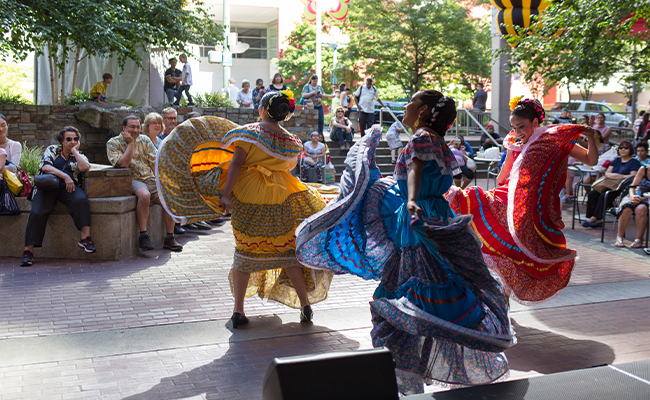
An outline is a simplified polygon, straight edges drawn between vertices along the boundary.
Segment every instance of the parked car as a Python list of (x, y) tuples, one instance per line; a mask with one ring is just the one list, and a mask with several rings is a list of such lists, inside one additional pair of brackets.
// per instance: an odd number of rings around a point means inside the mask
[(606, 104), (592, 101), (573, 100), (570, 102), (558, 102), (546, 113), (550, 117), (556, 118), (560, 116), (562, 108), (566, 108), (569, 110), (571, 117), (579, 121), (583, 115), (588, 115), (590, 118), (600, 113), (604, 114), (606, 118), (605, 125), (612, 127), (627, 127), (632, 123), (626, 116), (616, 112)]
[[(390, 125), (395, 122), (392, 116), (389, 111), (381, 109), (381, 104), (375, 100), (374, 105), (375, 123), (379, 123), (379, 116), (380, 110), (382, 113), (382, 120), (383, 124)], [(404, 104), (402, 103), (391, 101), (382, 101), (384, 105), (388, 106), (398, 119), (400, 121), (402, 121), (404, 112)], [(357, 112), (357, 107), (355, 104), (351, 109), (352, 112)]]

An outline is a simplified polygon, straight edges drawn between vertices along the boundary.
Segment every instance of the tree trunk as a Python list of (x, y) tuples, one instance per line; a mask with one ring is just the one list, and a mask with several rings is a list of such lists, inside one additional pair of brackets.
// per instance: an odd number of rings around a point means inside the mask
[(67, 39), (64, 39), (63, 43), (62, 50), (61, 58), (62, 64), (60, 72), (61, 76), (60, 99), (60, 104), (65, 106), (65, 91), (66, 71), (66, 67), (68, 59), (67, 54), (68, 56), (67, 45)]
[(58, 77), (58, 43), (51, 43), (50, 49), (51, 77), (53, 83), (52, 94), (51, 92), (52, 105), (59, 105), (58, 90), (59, 86)]
[(55, 77), (54, 70), (52, 54), (52, 49), (53, 47), (52, 42), (48, 42), (48, 51), (47, 56), (49, 64), (50, 80), (51, 97), (53, 106), (55, 104), (53, 100), (53, 94), (58, 93), (55, 89), (54, 78)]
[(75, 57), (73, 68), (73, 73), (71, 89), (70, 93), (70, 97), (71, 99), (74, 95), (75, 90), (78, 71), (78, 66), (80, 61), (80, 57), (81, 49), (77, 43), (77, 45)]

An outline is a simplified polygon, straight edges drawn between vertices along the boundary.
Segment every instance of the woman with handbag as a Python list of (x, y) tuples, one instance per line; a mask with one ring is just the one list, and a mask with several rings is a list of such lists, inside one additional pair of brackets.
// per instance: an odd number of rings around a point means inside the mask
[(78, 130), (71, 126), (66, 126), (57, 134), (56, 138), (61, 145), (51, 145), (44, 152), (39, 167), (39, 174), (35, 178), (35, 184), (37, 188), (32, 201), (32, 207), (27, 225), (25, 237), (25, 247), (20, 266), (31, 266), (33, 262), (33, 247), (41, 247), (45, 232), (47, 221), (58, 200), (65, 204), (74, 221), (76, 228), (81, 231), (81, 236), (77, 245), (88, 253), (94, 253), (96, 249), (90, 235), (90, 209), (88, 199), (78, 180), (80, 174), (89, 170), (90, 165), (86, 157), (78, 151), (80, 143), (80, 135)]
[(303, 152), (305, 156), (301, 164), (300, 169), (301, 180), (307, 183), (310, 169), (315, 169), (316, 173), (316, 178), (318, 182), (322, 182), (321, 172), (321, 168), (325, 163), (326, 153), (325, 144), (319, 141), (319, 132), (311, 132), (311, 141), (304, 143)]
[(7, 137), (8, 129), (8, 123), (6, 117), (0, 113), (0, 149), (4, 149), (6, 156), (6, 160), (2, 162), (3, 167), (7, 163), (7, 169), (17, 174), (17, 169), (20, 163), (22, 148), (20, 142), (12, 140)]
[(625, 140), (620, 142), (618, 149), (618, 158), (611, 162), (604, 175), (593, 183), (590, 191), (588, 195), (586, 216), (589, 220), (582, 222), (583, 227), (597, 228), (602, 227), (602, 219), (604, 211), (607, 206), (602, 195), (605, 191), (617, 189), (620, 183), (627, 178), (634, 176), (641, 167), (640, 162), (633, 157), (633, 147), (630, 141)]

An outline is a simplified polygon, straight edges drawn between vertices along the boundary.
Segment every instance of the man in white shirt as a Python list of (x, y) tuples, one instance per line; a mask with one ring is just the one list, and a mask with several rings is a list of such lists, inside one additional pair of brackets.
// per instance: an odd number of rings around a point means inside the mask
[(377, 100), (383, 108), (384, 106), (383, 102), (379, 98), (377, 89), (373, 85), (373, 79), (369, 77), (366, 80), (366, 85), (360, 87), (354, 92), (355, 100), (358, 109), (359, 119), (359, 133), (364, 137), (366, 129), (371, 128), (374, 123), (374, 100)]
[(192, 84), (192, 73), (190, 64), (188, 62), (186, 54), (182, 53), (179, 57), (180, 61), (184, 64), (181, 74), (182, 81), (181, 82), (178, 90), (175, 97), (175, 103), (172, 105), (178, 106), (184, 91), (186, 95), (188, 103), (187, 106), (194, 106), (193, 100), (189, 92), (189, 89)]

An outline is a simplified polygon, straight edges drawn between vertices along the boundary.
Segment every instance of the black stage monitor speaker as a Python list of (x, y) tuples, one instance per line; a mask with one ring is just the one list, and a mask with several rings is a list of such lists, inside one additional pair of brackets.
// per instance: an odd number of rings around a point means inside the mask
[(263, 380), (263, 400), (398, 400), (398, 392), (394, 364), (390, 351), (384, 348), (351, 352), (342, 352), (279, 358), (275, 358), (268, 367)]

